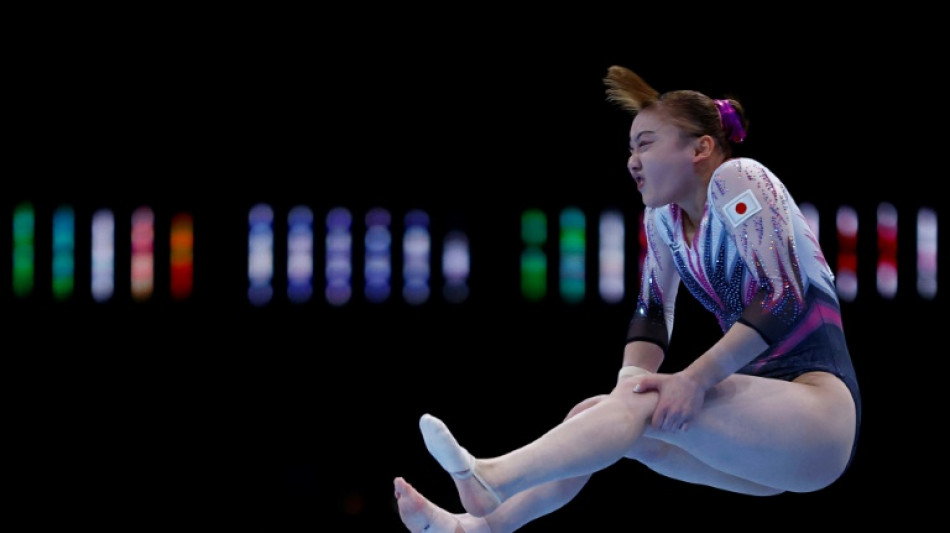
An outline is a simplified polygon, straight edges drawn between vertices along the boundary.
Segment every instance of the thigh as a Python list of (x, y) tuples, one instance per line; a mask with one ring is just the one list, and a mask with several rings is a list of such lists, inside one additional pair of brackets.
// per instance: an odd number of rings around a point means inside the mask
[(694, 484), (704, 485), (736, 493), (760, 496), (769, 496), (785, 492), (783, 490), (759, 484), (716, 469), (698, 459), (683, 449), (669, 443), (644, 436), (638, 440), (626, 455), (627, 458), (638, 461), (651, 470), (666, 477)]
[(688, 455), (716, 470), (762, 485), (784, 490), (803, 492), (820, 489), (837, 479), (847, 466), (855, 436), (855, 405), (849, 390), (839, 378), (825, 372), (814, 372), (802, 375), (792, 382), (735, 373), (710, 389), (703, 407), (686, 431), (661, 432), (648, 426), (645, 436), (683, 449)]

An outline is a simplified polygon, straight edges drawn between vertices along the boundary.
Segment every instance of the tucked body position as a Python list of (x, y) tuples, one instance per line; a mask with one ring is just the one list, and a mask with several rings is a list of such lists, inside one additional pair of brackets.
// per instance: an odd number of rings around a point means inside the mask
[[(748, 124), (741, 102), (731, 98), (715, 99), (694, 90), (677, 90), (660, 93), (627, 67), (611, 66), (604, 78), (607, 100), (632, 115), (627, 166), (642, 200), (647, 248), (643, 259), (638, 297), (629, 325), (615, 387), (608, 392), (579, 402), (560, 423), (535, 440), (497, 457), (475, 457), (459, 443), (442, 420), (428, 413), (421, 415), (419, 428), (428, 451), (453, 478), (464, 513), (450, 513), (418, 492), (401, 476), (393, 481), (402, 524), (412, 532), (507, 533), (562, 507), (577, 495), (591, 475), (627, 457), (666, 477), (737, 493), (760, 496), (818, 491), (836, 482), (850, 466), (857, 446), (861, 417), (861, 395), (846, 338), (833, 276), (816, 236), (783, 182), (763, 162), (734, 154), (747, 136)], [(723, 335), (678, 372), (662, 372), (675, 318), (674, 301), (683, 287), (718, 319)]]

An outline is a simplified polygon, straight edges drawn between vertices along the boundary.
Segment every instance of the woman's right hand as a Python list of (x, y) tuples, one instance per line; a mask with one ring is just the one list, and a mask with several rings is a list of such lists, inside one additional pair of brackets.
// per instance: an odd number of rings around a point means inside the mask
[(682, 372), (671, 374), (652, 374), (639, 376), (639, 382), (633, 389), (635, 393), (654, 391), (658, 393), (659, 397), (651, 422), (653, 427), (662, 431), (684, 431), (688, 429), (689, 422), (702, 407), (706, 392), (698, 383)]

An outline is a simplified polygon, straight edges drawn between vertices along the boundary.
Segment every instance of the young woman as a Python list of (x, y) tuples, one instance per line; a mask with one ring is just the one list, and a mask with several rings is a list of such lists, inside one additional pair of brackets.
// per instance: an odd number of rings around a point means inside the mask
[[(821, 490), (836, 481), (852, 463), (861, 421), (860, 392), (846, 342), (832, 273), (812, 231), (782, 182), (762, 162), (733, 156), (734, 145), (744, 142), (748, 123), (740, 103), (733, 99), (713, 99), (697, 91), (681, 90), (659, 93), (628, 68), (611, 66), (606, 74), (607, 98), (632, 114), (628, 169), (642, 197), (647, 245), (637, 306), (630, 324), (617, 383), (610, 393), (584, 400), (559, 424), (534, 441), (498, 457), (474, 459), (438, 418), (424, 414), (419, 423), (427, 449), (453, 478), (466, 513), (452, 514), (430, 502), (400, 477), (394, 483), (400, 517), (410, 532), (511, 532), (571, 501), (592, 474), (625, 457), (638, 461), (663, 476), (733, 492), (761, 496)], [(724, 335), (680, 372), (660, 373), (672, 331), (676, 293), (681, 284), (718, 318)]]

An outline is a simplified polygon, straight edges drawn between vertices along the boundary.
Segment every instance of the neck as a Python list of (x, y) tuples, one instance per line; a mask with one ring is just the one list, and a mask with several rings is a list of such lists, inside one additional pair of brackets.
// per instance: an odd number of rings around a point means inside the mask
[(682, 211), (684, 216), (684, 221), (697, 221), (702, 217), (705, 207), (708, 191), (708, 187), (711, 176), (711, 173), (699, 176), (700, 185), (691, 191), (688, 198), (681, 198), (677, 203)]
[(684, 221), (688, 222), (693, 225), (697, 224), (704, 213), (708, 191), (709, 183), (714, 172), (726, 159), (720, 156), (708, 158), (697, 164), (698, 178), (701, 185), (694, 190), (689, 198), (683, 199), (678, 203), (684, 214)]

